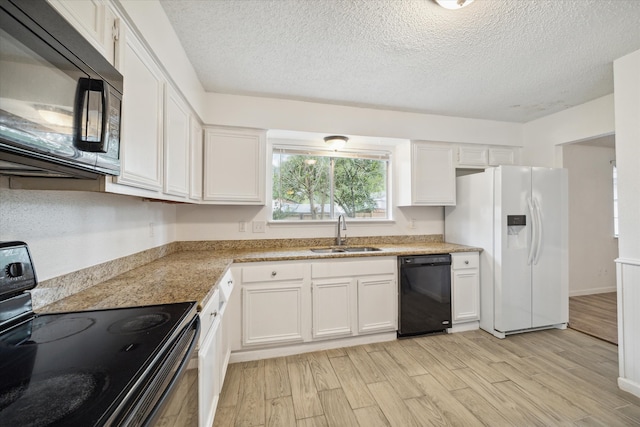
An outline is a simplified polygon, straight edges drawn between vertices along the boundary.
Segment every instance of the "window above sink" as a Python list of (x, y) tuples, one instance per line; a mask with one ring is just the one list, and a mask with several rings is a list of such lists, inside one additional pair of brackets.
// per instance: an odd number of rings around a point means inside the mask
[(274, 146), (272, 158), (272, 205), (271, 220), (275, 222), (308, 221), (334, 221), (340, 214), (352, 219), (365, 221), (390, 219), (389, 173), (390, 157), (389, 152), (345, 151), (331, 151), (308, 147)]

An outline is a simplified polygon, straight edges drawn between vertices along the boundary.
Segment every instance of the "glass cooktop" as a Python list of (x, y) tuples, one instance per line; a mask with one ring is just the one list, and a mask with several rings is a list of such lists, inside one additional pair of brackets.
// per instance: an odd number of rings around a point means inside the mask
[(0, 334), (0, 425), (31, 426), (87, 426), (102, 425), (129, 396), (128, 394), (141, 379), (145, 370), (180, 330), (194, 311), (194, 302), (163, 305), (56, 314), (37, 315)]

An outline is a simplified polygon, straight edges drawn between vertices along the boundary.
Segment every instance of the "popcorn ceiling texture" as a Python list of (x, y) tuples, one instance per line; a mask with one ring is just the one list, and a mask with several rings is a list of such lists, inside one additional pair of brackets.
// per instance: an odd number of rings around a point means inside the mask
[(612, 61), (640, 48), (640, 0), (478, 0), (464, 9), (453, 11), (443, 9), (430, 0), (160, 0), (206, 90), (210, 92), (251, 95), (496, 120), (526, 122), (613, 92)]

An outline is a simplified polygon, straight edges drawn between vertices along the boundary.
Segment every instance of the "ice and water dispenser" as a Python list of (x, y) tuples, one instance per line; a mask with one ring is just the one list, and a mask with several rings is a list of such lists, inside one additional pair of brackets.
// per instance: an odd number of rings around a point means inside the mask
[(507, 246), (511, 248), (527, 248), (527, 235), (525, 231), (526, 225), (526, 215), (507, 215)]

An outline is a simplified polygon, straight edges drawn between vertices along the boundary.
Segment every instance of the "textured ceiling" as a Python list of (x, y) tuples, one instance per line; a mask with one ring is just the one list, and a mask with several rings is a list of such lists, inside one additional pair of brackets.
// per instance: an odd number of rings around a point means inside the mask
[(525, 122), (571, 107), (613, 92), (613, 60), (640, 49), (640, 0), (477, 0), (464, 9), (454, 11), (443, 9), (430, 0), (160, 0), (206, 90), (212, 92), (272, 97), (475, 118)]

